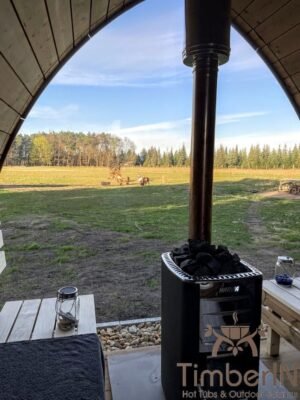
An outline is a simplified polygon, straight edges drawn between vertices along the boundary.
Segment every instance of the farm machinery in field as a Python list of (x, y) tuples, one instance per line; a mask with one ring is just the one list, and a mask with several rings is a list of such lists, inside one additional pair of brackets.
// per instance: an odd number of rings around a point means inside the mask
[(300, 195), (300, 180), (282, 180), (280, 182), (278, 190), (281, 191), (296, 195)]

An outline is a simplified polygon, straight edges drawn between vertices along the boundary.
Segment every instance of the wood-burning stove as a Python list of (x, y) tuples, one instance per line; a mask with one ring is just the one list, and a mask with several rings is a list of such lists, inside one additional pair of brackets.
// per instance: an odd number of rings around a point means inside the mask
[(187, 398), (188, 393), (198, 399), (215, 398), (223, 393), (228, 395), (232, 390), (237, 393), (251, 392), (253, 397), (257, 391), (260, 341), (259, 328), (261, 321), (261, 308), (262, 274), (257, 270), (245, 262), (241, 262), (241, 272), (229, 275), (208, 276), (195, 279), (181, 270), (174, 262), (170, 253), (163, 253), (162, 258), (162, 340), (161, 348), (162, 376), (163, 389), (167, 400), (175, 400)]
[[(163, 389), (167, 400), (177, 400), (187, 398), (217, 399), (236, 398), (241, 399), (255, 397), (258, 383), (259, 347), (258, 329), (260, 324), (261, 308), (262, 274), (241, 260), (227, 276), (222, 272), (213, 273), (215, 266), (210, 254), (203, 256), (204, 267), (198, 259), (187, 260), (183, 263), (191, 270), (195, 267), (212, 272), (207, 276), (199, 270), (197, 277), (184, 272), (174, 261), (168, 252), (162, 255), (162, 326), (161, 369)], [(231, 0), (185, 0), (186, 36), (186, 44), (183, 54), (183, 62), (193, 68), (194, 83), (193, 96), (190, 193), (189, 240), (211, 243), (213, 173), (216, 105), (218, 67), (228, 61), (230, 52), (230, 22)]]

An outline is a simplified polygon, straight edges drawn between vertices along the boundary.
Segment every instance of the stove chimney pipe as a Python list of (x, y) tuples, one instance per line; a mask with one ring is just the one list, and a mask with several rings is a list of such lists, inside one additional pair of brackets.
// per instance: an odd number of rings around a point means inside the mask
[(193, 67), (194, 80), (193, 85), (193, 102), (192, 125), (190, 190), (189, 239), (211, 241), (213, 172), (216, 104), (218, 67), (228, 61), (230, 52), (230, 22), (231, 0), (185, 0), (186, 46), (183, 52), (183, 61), (185, 65)]

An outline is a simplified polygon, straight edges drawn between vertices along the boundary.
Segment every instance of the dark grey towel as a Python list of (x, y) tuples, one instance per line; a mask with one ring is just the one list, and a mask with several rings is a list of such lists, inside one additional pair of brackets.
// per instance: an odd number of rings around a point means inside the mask
[(0, 400), (104, 400), (104, 384), (103, 357), (99, 340), (96, 334), (90, 334), (61, 338), (0, 344)]

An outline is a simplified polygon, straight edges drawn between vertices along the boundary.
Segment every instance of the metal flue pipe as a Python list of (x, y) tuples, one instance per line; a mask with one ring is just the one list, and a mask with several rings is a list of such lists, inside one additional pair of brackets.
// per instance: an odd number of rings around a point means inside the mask
[(191, 156), (189, 215), (189, 239), (211, 241), (213, 175), (216, 107), (217, 91), (218, 66), (228, 61), (230, 52), (230, 20), (231, 0), (185, 0), (186, 46), (183, 55), (183, 60), (186, 65), (193, 67), (193, 102), (192, 125)]

